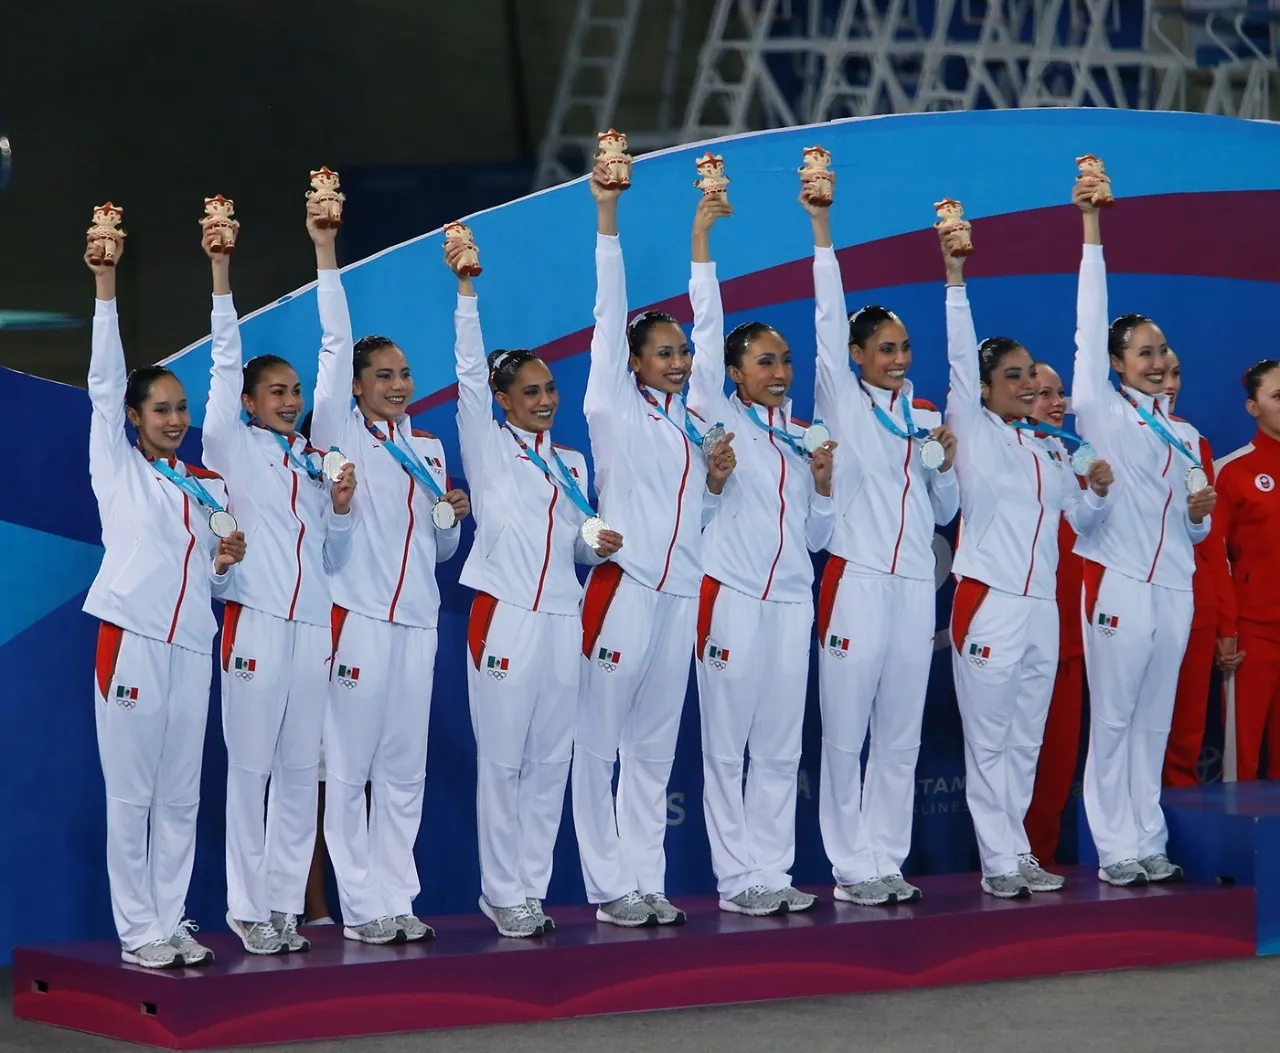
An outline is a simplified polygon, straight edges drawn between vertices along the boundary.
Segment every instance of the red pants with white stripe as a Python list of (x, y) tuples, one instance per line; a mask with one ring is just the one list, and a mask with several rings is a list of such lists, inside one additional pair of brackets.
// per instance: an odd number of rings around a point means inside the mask
[[(789, 603), (758, 600), (706, 578), (700, 596), (696, 672), (699, 692), (704, 768), (704, 809), (717, 887), (722, 899), (731, 899), (757, 884), (775, 890), (789, 886), (794, 858), (796, 799), (813, 609), (812, 603)], [(744, 751), (750, 756), (744, 789)]]
[[(697, 618), (697, 600), (655, 591), (628, 577), (616, 563), (605, 563), (592, 570), (583, 601), (582, 667), (572, 773), (574, 819), (588, 900), (593, 903), (610, 902), (635, 889), (644, 894), (664, 893), (667, 792), (686, 692)], [(616, 806), (611, 788), (615, 761), (619, 764)]]
[(1052, 860), (1058, 847), (1063, 813), (1070, 797), (1079, 756), (1083, 702), (1084, 664), (1083, 654), (1059, 661), (1036, 773), (1034, 788), (1024, 825), (1032, 854), (1044, 861)]
[(1203, 745), (1211, 679), (1216, 652), (1217, 628), (1211, 624), (1191, 630), (1180, 670), (1175, 703), (1163, 771), (1163, 785), (1167, 787), (1198, 785), (1197, 765)]
[(545, 899), (552, 870), (553, 851), (561, 819), (573, 747), (573, 731), (581, 669), (581, 622), (577, 616), (534, 612), (478, 592), (473, 603), (469, 626), (467, 674), (471, 717), (477, 745), (477, 819), (482, 890), (491, 906), (509, 908), (524, 904), (528, 898)]
[(1236, 672), (1236, 726), (1238, 779), (1248, 781), (1258, 777), (1263, 737), (1266, 733), (1268, 758), (1267, 778), (1280, 780), (1280, 638), (1280, 630), (1272, 628), (1266, 635), (1260, 635), (1243, 624), (1239, 630), (1238, 647), (1247, 655)]

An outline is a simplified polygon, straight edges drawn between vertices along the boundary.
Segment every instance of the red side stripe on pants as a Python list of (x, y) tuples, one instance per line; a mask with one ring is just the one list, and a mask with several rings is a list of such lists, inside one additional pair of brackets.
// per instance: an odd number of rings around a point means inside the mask
[(95, 659), (95, 673), (100, 694), (105, 698), (113, 678), (123, 637), (123, 629), (111, 623), (101, 622), (99, 631)]
[(221, 664), (224, 672), (229, 670), (229, 665), (232, 655), (238, 627), (238, 623), (243, 607), (241, 603), (234, 601), (227, 601), (225, 605), (222, 634), (221, 653)]
[(958, 654), (962, 652), (963, 644), (973, 620), (989, 591), (989, 586), (974, 579), (961, 578), (955, 591), (951, 624), (952, 642)]
[(1084, 610), (1089, 624), (1093, 621), (1101, 585), (1106, 568), (1102, 565), (1088, 560), (1084, 560), (1083, 569)]
[(583, 631), (582, 654), (590, 660), (600, 636), (607, 613), (620, 586), (623, 574), (622, 568), (617, 563), (607, 562), (593, 568), (585, 589), (581, 615)]
[(480, 668), (488, 634), (498, 603), (492, 595), (478, 591), (473, 601), (468, 626), (467, 642), (470, 656), (475, 668)]
[(846, 563), (845, 559), (833, 555), (828, 557), (821, 579), (819, 592), (816, 625), (817, 638), (821, 649), (826, 638), (840, 582)]
[(700, 591), (697, 621), (697, 657), (700, 662), (704, 659), (706, 646), (710, 638), (713, 609), (722, 584), (708, 576), (704, 576)]

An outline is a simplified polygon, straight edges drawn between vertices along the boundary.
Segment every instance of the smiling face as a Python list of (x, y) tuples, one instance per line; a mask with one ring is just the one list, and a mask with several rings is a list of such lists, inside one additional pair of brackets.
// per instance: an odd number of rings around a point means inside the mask
[(692, 358), (688, 342), (681, 327), (675, 323), (662, 321), (647, 326), (644, 342), (638, 353), (633, 351), (630, 356), (630, 364), (633, 371), (642, 384), (654, 390), (675, 394), (682, 392), (692, 369)]
[(1167, 372), (1162, 391), (1169, 399), (1169, 409), (1172, 413), (1182, 385), (1182, 379), (1180, 362), (1175, 352), (1171, 348), (1166, 353)]
[(864, 345), (851, 343), (849, 349), (854, 362), (859, 366), (863, 381), (872, 386), (891, 391), (901, 390), (912, 361), (911, 343), (907, 331), (900, 321), (892, 318), (880, 323)]
[(525, 362), (516, 373), (512, 383), (507, 390), (496, 392), (495, 397), (511, 425), (528, 432), (539, 433), (548, 431), (552, 426), (559, 403), (559, 393), (550, 370), (542, 360), (534, 358)]
[(1062, 428), (1066, 407), (1066, 392), (1061, 378), (1053, 368), (1045, 363), (1037, 363), (1035, 370), (1035, 388), (1036, 394), (1031, 414), (1035, 420), (1048, 423), (1058, 428)]
[(1033, 360), (1025, 348), (1016, 344), (1012, 349), (1006, 351), (992, 364), (989, 378), (982, 383), (982, 398), (986, 408), (1007, 421), (1029, 416), (1033, 413), (1036, 394), (1036, 375)]
[(1169, 372), (1169, 358), (1167, 341), (1161, 329), (1153, 323), (1145, 321), (1134, 326), (1129, 333), (1121, 354), (1112, 354), (1110, 358), (1112, 367), (1120, 376), (1125, 385), (1146, 395), (1162, 395)]
[(401, 349), (394, 345), (387, 345), (370, 353), (368, 363), (353, 380), (352, 391), (361, 412), (371, 421), (394, 420), (407, 412), (414, 393), (414, 384), (407, 361)]
[(746, 401), (772, 408), (781, 407), (785, 402), (793, 376), (790, 348), (780, 334), (771, 329), (764, 329), (752, 338), (742, 353), (737, 363), (727, 365), (727, 372), (731, 380), (737, 385), (740, 396)]
[(169, 459), (175, 455), (190, 426), (190, 415), (184, 388), (175, 377), (166, 374), (158, 377), (153, 381), (139, 409), (127, 408), (127, 417), (138, 433), (140, 446), (145, 452), (158, 459)]
[(252, 391), (242, 395), (242, 402), (249, 416), (271, 430), (283, 435), (292, 435), (296, 430), (305, 408), (305, 401), (298, 376), (291, 366), (280, 364), (267, 367), (262, 371)]

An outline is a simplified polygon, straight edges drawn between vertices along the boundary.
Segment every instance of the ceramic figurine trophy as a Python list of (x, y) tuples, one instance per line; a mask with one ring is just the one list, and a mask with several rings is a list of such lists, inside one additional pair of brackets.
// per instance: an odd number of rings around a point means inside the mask
[(819, 145), (805, 148), (803, 155), (804, 164), (799, 170), (802, 176), (802, 184), (808, 191), (807, 199), (813, 206), (826, 207), (832, 205), (834, 184), (830, 168), (831, 154)]
[(695, 181), (694, 185), (702, 191), (704, 198), (715, 194), (726, 195), (730, 180), (724, 173), (723, 156), (712, 155), (709, 151), (696, 160), (696, 166), (701, 178)]
[(611, 127), (607, 132), (598, 134), (598, 145), (597, 160), (607, 164), (608, 177), (602, 185), (605, 189), (623, 191), (630, 188), (631, 182), (632, 157), (627, 151), (628, 147), (626, 136)]
[(938, 221), (934, 225), (952, 257), (965, 257), (972, 254), (974, 250), (970, 235), (971, 224), (963, 219), (963, 208), (960, 202), (947, 197), (934, 205)]
[(216, 233), (217, 237), (209, 247), (213, 253), (231, 254), (234, 250), (236, 239), (240, 225), (234, 218), (234, 201), (227, 199), (219, 193), (214, 197), (204, 199), (206, 215), (199, 221), (207, 237), (211, 231)]
[(1110, 180), (1102, 160), (1094, 155), (1086, 154), (1076, 159), (1080, 179), (1086, 185), (1096, 188), (1092, 197), (1092, 203), (1095, 208), (1110, 208), (1114, 203)]
[(95, 266), (114, 266), (120, 239), (126, 237), (126, 232), (120, 228), (123, 214), (122, 208), (109, 201), (93, 210), (93, 225), (87, 229), (88, 240), (87, 253), (88, 262)]
[(310, 172), (311, 188), (306, 195), (307, 199), (321, 203), (324, 207), (324, 218), (316, 218), (316, 226), (322, 229), (339, 228), (342, 224), (342, 211), (345, 195), (340, 190), (339, 174), (323, 165), (320, 170)]
[(460, 222), (453, 222), (443, 228), (447, 247), (458, 245), (463, 246), (455, 270), (459, 277), (475, 277), (483, 272), (478, 260), (478, 252), (471, 229)]

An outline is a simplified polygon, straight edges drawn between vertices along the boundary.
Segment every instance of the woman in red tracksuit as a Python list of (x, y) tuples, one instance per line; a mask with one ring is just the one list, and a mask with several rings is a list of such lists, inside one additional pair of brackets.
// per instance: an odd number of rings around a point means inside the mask
[[(1215, 663), (1224, 670), (1234, 670), (1240, 663), (1235, 628), (1235, 602), (1220, 526), (1202, 543), (1195, 547), (1195, 571), (1193, 577), (1194, 611), (1190, 635), (1182, 663), (1163, 771), (1163, 786), (1193, 786), (1198, 783), (1197, 766), (1203, 743), (1212, 669)], [(1187, 427), (1181, 418), (1170, 416), (1176, 431), (1184, 431), (1186, 440), (1198, 439), (1200, 458), (1212, 487), (1215, 483), (1213, 456), (1207, 439)], [(1172, 414), (1182, 382), (1180, 363), (1172, 349), (1167, 356), (1170, 366), (1165, 388)]]
[[(1280, 361), (1268, 358), (1251, 367), (1244, 376), (1247, 410), (1257, 421), (1257, 431), (1251, 443), (1222, 459), (1218, 465), (1218, 507), (1215, 511), (1215, 527), (1225, 541), (1238, 611), (1239, 668), (1236, 674), (1236, 739), (1238, 779), (1251, 780), (1258, 776), (1263, 734), (1267, 733), (1267, 778), (1280, 778), (1280, 593), (1275, 584), (1280, 575), (1280, 552), (1276, 543), (1280, 535)], [(1236, 625), (1226, 625), (1226, 630), (1235, 633)]]

